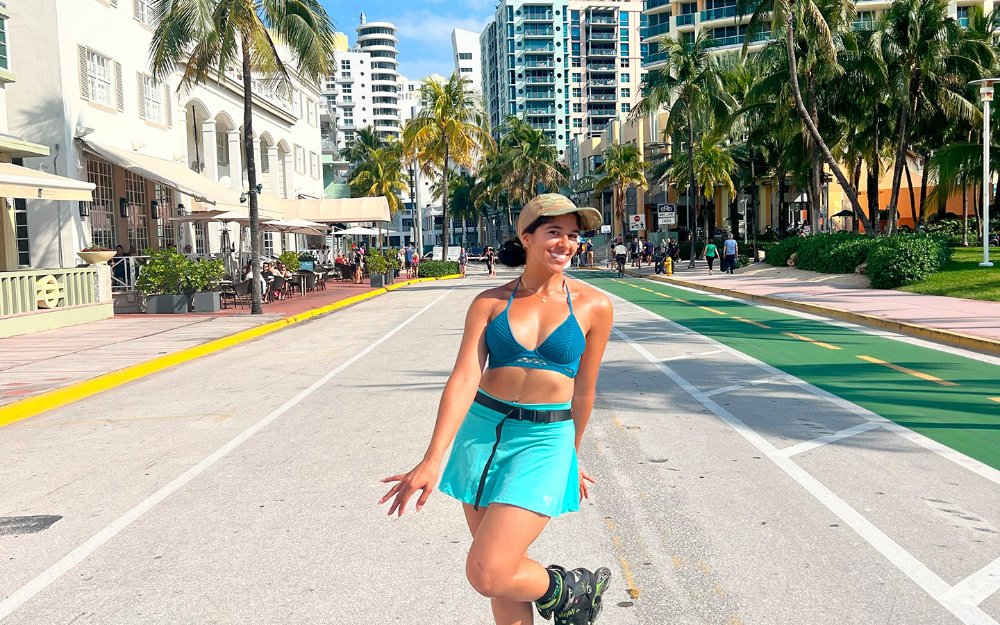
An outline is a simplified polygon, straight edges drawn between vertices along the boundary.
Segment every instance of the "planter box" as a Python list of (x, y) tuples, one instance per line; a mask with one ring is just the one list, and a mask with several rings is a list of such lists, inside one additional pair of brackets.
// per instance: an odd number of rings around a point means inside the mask
[(77, 252), (77, 255), (85, 262), (89, 265), (99, 264), (107, 262), (116, 255), (116, 250), (108, 250), (106, 251)]
[(197, 313), (216, 312), (221, 310), (221, 296), (220, 292), (197, 292), (192, 294), (191, 299), (192, 307), (192, 311)]
[(385, 286), (385, 274), (370, 274), (370, 285), (374, 288), (381, 288)]
[(180, 314), (188, 312), (188, 299), (186, 295), (181, 295), (170, 294), (164, 295), (145, 296), (145, 312), (148, 314)]
[(385, 275), (385, 284), (393, 284), (395, 281), (395, 271), (390, 269)]

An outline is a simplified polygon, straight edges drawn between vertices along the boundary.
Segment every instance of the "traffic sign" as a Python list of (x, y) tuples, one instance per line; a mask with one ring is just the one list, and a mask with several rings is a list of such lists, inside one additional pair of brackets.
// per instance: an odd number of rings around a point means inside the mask
[(646, 230), (645, 218), (645, 214), (634, 214), (630, 216), (630, 230), (635, 231)]

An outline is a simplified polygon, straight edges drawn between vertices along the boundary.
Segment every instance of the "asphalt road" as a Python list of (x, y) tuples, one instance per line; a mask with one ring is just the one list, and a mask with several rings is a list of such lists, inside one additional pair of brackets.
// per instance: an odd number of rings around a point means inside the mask
[[(998, 418), (988, 402), (998, 368), (992, 363), (958, 374), (965, 357), (799, 317), (772, 318), (773, 311), (733, 304), (643, 282), (638, 288), (595, 277), (614, 298), (617, 318), (598, 386), (598, 401), (580, 460), (600, 481), (580, 513), (553, 521), (532, 552), (539, 560), (577, 566), (611, 565), (615, 576), (601, 624), (996, 624), (1000, 611), (1000, 476), (990, 456), (965, 440), (996, 435)], [(427, 623), (488, 625), (488, 603), (467, 586), (463, 562), (470, 539), (457, 503), (437, 493), (420, 514), (390, 520), (376, 504), (384, 489), (379, 478), (413, 466), (428, 441), (439, 395), (457, 350), (465, 308), (478, 291), (494, 282), (475, 272), (468, 280), (409, 287), (0, 430), (0, 540), (0, 621), (5, 624), (104, 623)], [(923, 350), (903, 367), (956, 383), (948, 387), (859, 357), (896, 363), (877, 341)], [(838, 373), (847, 357), (878, 390), (848, 398)], [(946, 441), (965, 450), (962, 454), (919, 432), (962, 430), (969, 435)], [(906, 388), (918, 381), (946, 394), (941, 400), (929, 390), (910, 400)], [(931, 415), (956, 407), (936, 422), (919, 410), (928, 396), (935, 402)], [(902, 426), (887, 407), (897, 406), (921, 431)]]

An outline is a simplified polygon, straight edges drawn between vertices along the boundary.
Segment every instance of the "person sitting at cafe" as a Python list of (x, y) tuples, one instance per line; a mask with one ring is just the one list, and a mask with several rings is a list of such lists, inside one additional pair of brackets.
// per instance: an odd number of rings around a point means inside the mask
[(342, 252), (338, 252), (335, 258), (334, 264), (338, 266), (345, 265), (348, 263)]

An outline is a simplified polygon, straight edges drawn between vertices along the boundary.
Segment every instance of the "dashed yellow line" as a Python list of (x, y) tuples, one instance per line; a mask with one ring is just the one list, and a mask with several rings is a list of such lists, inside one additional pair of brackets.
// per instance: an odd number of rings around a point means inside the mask
[(701, 309), (720, 315), (725, 315), (728, 313), (706, 306), (699, 306), (701, 305), (697, 306)]
[(765, 329), (772, 329), (771, 327), (762, 323), (741, 317), (734, 316), (733, 319)]
[(639, 287), (640, 289), (640, 290), (651, 293), (654, 293), (654, 291), (648, 288), (643, 287)]
[(989, 399), (992, 401), (999, 403), (1000, 403), (1000, 397), (990, 397)]
[(613, 421), (615, 425), (619, 429), (623, 427), (623, 423), (617, 415), (613, 415)]
[(656, 292), (654, 291), (655, 294), (662, 297), (669, 299), (674, 299), (673, 297), (667, 294), (659, 292)]
[(871, 363), (881, 365), (909, 375), (945, 386), (957, 386), (957, 383), (941, 379), (935, 376), (904, 367), (868, 356), (863, 355), (859, 355), (858, 358)]
[(634, 577), (629, 564), (623, 554), (623, 548), (620, 540), (615, 531), (615, 526), (611, 517), (605, 517), (605, 522), (611, 534), (612, 542), (618, 553), (618, 557), (624, 574), (627, 592), (632, 599), (637, 599), (641, 592), (636, 585)]
[(832, 350), (839, 350), (842, 349), (838, 346), (816, 340), (808, 337), (793, 333), (787, 332), (782, 332), (782, 334), (796, 339), (804, 341)]

